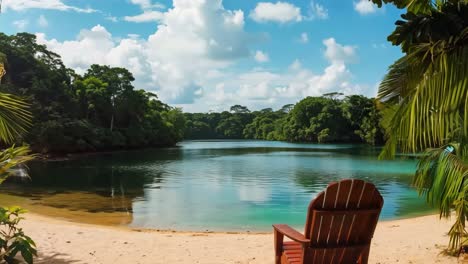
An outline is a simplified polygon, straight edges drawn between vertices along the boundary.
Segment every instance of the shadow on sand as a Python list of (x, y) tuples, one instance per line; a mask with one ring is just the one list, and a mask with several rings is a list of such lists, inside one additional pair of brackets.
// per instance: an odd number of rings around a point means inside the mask
[(35, 259), (34, 263), (39, 264), (63, 264), (78, 263), (81, 261), (71, 259), (68, 255), (60, 253), (49, 254), (43, 254), (39, 253), (37, 258)]

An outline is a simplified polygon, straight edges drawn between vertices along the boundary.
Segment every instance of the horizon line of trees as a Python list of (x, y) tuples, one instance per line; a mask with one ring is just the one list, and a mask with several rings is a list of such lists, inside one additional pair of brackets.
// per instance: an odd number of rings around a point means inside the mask
[(365, 143), (373, 145), (382, 144), (384, 140), (383, 135), (383, 129), (380, 124), (380, 116), (374, 99), (359, 95), (350, 95), (340, 99), (343, 94), (337, 93), (329, 93), (319, 97), (306, 97), (296, 104), (288, 104), (275, 111), (271, 108), (267, 108), (257, 111), (250, 111), (247, 107), (240, 105), (231, 106), (230, 111), (202, 113), (184, 113), (186, 121), (185, 139), (252, 139), (282, 141), (299, 142), (340, 143)]

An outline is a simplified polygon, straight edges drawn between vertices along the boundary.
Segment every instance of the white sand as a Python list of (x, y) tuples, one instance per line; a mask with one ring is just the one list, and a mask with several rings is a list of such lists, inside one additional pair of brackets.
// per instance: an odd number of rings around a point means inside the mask
[[(35, 263), (196, 263), (273, 263), (273, 234), (249, 234), (170, 232), (161, 232), (81, 224), (41, 216), (34, 214), (27, 214), (26, 219), (22, 225), (26, 233), (32, 237), (37, 243), (40, 257)], [(400, 220), (379, 222), (372, 244), (369, 263), (457, 263), (457, 259), (440, 254), (449, 241), (446, 235), (451, 223), (444, 220), (440, 221), (436, 215)]]

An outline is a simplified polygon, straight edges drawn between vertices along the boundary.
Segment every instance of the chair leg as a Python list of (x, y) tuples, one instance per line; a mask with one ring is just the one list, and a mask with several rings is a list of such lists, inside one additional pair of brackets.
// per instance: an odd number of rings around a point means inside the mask
[(365, 248), (364, 248), (358, 261), (359, 264), (368, 264), (368, 259), (370, 251), (370, 245)]
[(275, 258), (275, 264), (281, 264), (281, 259), (283, 247), (283, 243), (284, 235), (280, 233), (275, 230), (274, 235), (274, 240)]

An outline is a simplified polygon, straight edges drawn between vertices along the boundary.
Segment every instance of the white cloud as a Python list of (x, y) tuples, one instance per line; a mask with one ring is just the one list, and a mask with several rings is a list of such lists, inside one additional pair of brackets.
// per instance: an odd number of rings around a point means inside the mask
[(159, 3), (152, 3), (152, 1), (150, 0), (130, 0), (131, 3), (137, 5), (141, 7), (141, 9), (145, 10), (149, 9), (156, 8), (162, 9), (166, 7), (163, 4)]
[(356, 60), (357, 56), (356, 52), (356, 48), (352, 46), (348, 46), (342, 45), (336, 42), (337, 41), (333, 38), (330, 38), (323, 40), (323, 44), (326, 46), (325, 55), (325, 56), (330, 62), (335, 63), (344, 63), (353, 62)]
[(106, 15), (104, 18), (107, 20), (108, 20), (112, 22), (118, 22), (118, 18), (114, 16), (110, 15)]
[(89, 30), (82, 30), (79, 34), (76, 40), (60, 42), (55, 39), (47, 40), (45, 34), (40, 33), (36, 34), (38, 43), (47, 45), (51, 50), (56, 52), (61, 55), (64, 62), (67, 66), (76, 70), (77, 72), (82, 73), (93, 63), (100, 64), (108, 64), (106, 59), (107, 55), (114, 47), (114, 43), (109, 32), (103, 27), (98, 25)]
[(269, 61), (269, 57), (268, 54), (265, 53), (259, 50), (257, 50), (254, 57), (256, 61), (260, 63), (267, 62)]
[(375, 49), (382, 48), (384, 49), (388, 47), (383, 43), (378, 44), (376, 43), (372, 43), (372, 44), (371, 46)]
[(328, 17), (328, 11), (324, 6), (317, 3), (316, 3), (312, 0), (310, 4), (310, 7), (308, 13), (309, 17), (307, 18), (312, 19), (327, 19)]
[(301, 60), (295, 59), (291, 65), (290, 64), (289, 69), (292, 71), (296, 71), (302, 68), (302, 65), (300, 61)]
[(258, 22), (269, 22), (269, 21), (282, 23), (293, 22), (297, 22), (302, 20), (301, 9), (290, 3), (286, 2), (282, 2), (278, 1), (277, 3), (259, 2), (250, 15), (252, 19)]
[(307, 33), (305, 32), (301, 33), (301, 35), (299, 41), (302, 43), (307, 43), (309, 42), (309, 38)]
[(366, 15), (368, 14), (375, 13), (377, 10), (377, 6), (374, 4), (369, 0), (359, 0), (359, 2), (354, 2), (354, 9), (359, 13), (362, 15)]
[(140, 37), (140, 35), (138, 34), (127, 34), (128, 38), (133, 39), (139, 39)]
[(174, 0), (173, 7), (165, 12), (158, 27), (156, 32), (145, 39), (141, 39), (135, 36), (118, 40), (113, 38), (110, 32), (100, 25), (94, 27), (90, 30), (82, 30), (75, 40), (61, 42), (54, 39), (49, 39), (43, 34), (37, 34), (39, 42), (45, 44), (52, 50), (62, 55), (63, 60), (66, 65), (82, 73), (93, 63), (104, 64), (126, 67), (136, 76), (136, 87), (159, 92), (160, 98), (171, 103), (189, 103), (203, 95), (203, 88), (209, 84), (211, 79), (220, 79), (223, 75), (222, 70), (233, 64), (237, 59), (249, 56), (250, 52), (247, 46), (253, 41), (244, 30), (244, 16), (241, 10), (225, 10), (220, 0), (207, 2), (202, 0)]
[(3, 0), (3, 7), (6, 11), (10, 9), (16, 11), (21, 11), (29, 9), (46, 9), (53, 10), (68, 11), (72, 11), (84, 13), (92, 13), (97, 11), (90, 8), (81, 8), (74, 6), (67, 5), (61, 0)]
[(154, 9), (161, 9), (165, 8), (165, 6), (159, 3), (154, 3), (153, 4), (151, 0), (131, 0), (131, 3), (140, 6), (140, 8), (144, 11), (141, 14), (132, 16), (126, 16), (123, 18), (125, 21), (138, 23), (151, 22), (159, 22), (163, 19), (164, 13), (159, 11), (153, 10)]
[(44, 15), (40, 15), (37, 21), (37, 24), (41, 27), (46, 27), (48, 26), (48, 22)]
[(17, 20), (12, 22), (13, 26), (15, 26), (18, 31), (23, 31), (25, 30), (29, 23), (29, 21), (24, 19), (22, 20)]
[(333, 38), (322, 40), (325, 47), (324, 53), (329, 65), (320, 73), (315, 73), (303, 66), (299, 60), (295, 59), (286, 71), (281, 71), (275, 72), (264, 69), (254, 69), (250, 71), (239, 74), (232, 74), (225, 77), (215, 89), (207, 93), (199, 100), (204, 102), (203, 106), (191, 105), (186, 106), (187, 110), (196, 111), (208, 109), (222, 110), (226, 110), (228, 105), (239, 104), (245, 105), (252, 109), (260, 109), (266, 107), (274, 107), (278, 108), (283, 105), (289, 103), (294, 103), (307, 96), (319, 96), (329, 92), (342, 92), (346, 94), (361, 94), (374, 95), (369, 93), (371, 86), (353, 84), (353, 76), (346, 64), (356, 60), (357, 55), (354, 47), (340, 44), (336, 42)]
[(353, 83), (353, 76), (347, 65), (357, 60), (357, 49), (353, 46), (340, 44), (333, 38), (323, 40), (324, 49), (323, 53), (328, 64), (321, 72), (314, 72), (296, 60), (286, 69), (277, 69), (257, 68), (250, 70), (241, 70), (236, 63), (240, 59), (259, 54), (268, 55), (260, 50), (256, 52), (249, 49), (257, 41), (244, 31), (244, 13), (240, 10), (226, 10), (220, 0), (174, 0), (173, 6), (164, 12), (155, 32), (146, 39), (132, 33), (122, 38), (115, 37), (103, 26), (98, 25), (90, 29), (82, 30), (75, 39), (64, 41), (49, 38), (41, 32), (37, 34), (38, 42), (46, 45), (53, 51), (61, 55), (65, 64), (82, 74), (91, 64), (95, 63), (128, 68), (136, 78), (135, 84), (137, 88), (157, 92), (163, 101), (183, 107), (185, 111), (225, 110), (229, 105), (242, 104), (254, 109), (269, 107), (278, 107), (287, 103), (293, 103), (306, 96), (317, 96), (327, 92), (336, 91), (348, 94), (364, 92), (367, 87)]
[(147, 22), (158, 22), (162, 20), (164, 16), (164, 13), (157, 11), (144, 11), (142, 14), (134, 16), (125, 16), (124, 19), (125, 21), (138, 23)]

